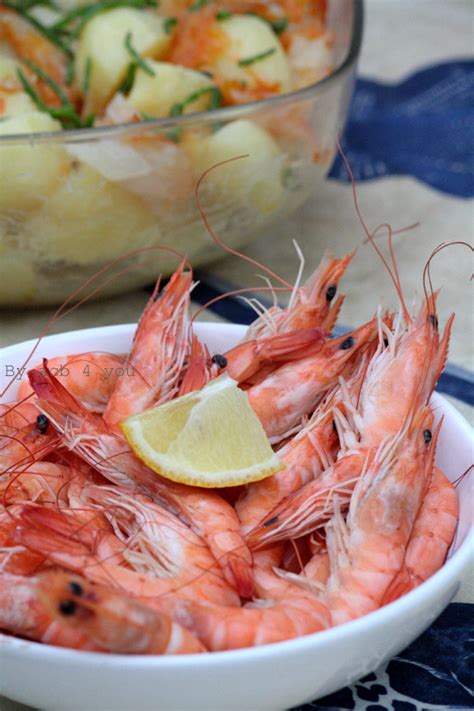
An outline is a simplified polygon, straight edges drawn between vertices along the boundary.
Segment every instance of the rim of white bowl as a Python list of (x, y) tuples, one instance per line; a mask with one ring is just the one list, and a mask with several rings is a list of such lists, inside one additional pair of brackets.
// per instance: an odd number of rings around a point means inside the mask
[[(474, 531), (472, 525), (459, 548), (436, 573), (423, 583), (397, 600), (359, 618), (332, 628), (293, 639), (261, 646), (203, 654), (171, 655), (124, 655), (77, 650), (60, 647), (0, 634), (0, 640), (5, 651), (19, 652), (25, 655), (53, 661), (70, 661), (85, 666), (100, 662), (101, 666), (120, 666), (148, 668), (159, 666), (164, 668), (175, 667), (187, 667), (191, 664), (206, 666), (210, 663), (218, 665), (241, 661), (249, 657), (256, 660), (264, 656), (277, 656), (296, 650), (300, 652), (319, 644), (324, 644), (357, 634), (362, 630), (366, 631), (397, 618), (404, 619), (404, 613), (417, 606), (425, 597), (430, 598), (457, 583), (462, 572), (467, 569), (474, 556)], [(42, 341), (53, 343), (57, 340), (75, 341), (77, 337), (103, 336), (107, 331), (123, 337), (131, 336), (137, 324), (121, 324), (111, 326), (82, 329), (44, 337)], [(474, 447), (474, 437), (473, 430), (463, 416), (441, 395), (434, 393), (433, 398), (441, 400), (449, 415), (464, 432)], [(223, 324), (212, 322), (197, 322), (196, 327), (202, 326), (231, 331), (242, 330), (245, 326), (238, 324)], [(0, 349), (0, 356), (20, 348), (31, 348), (38, 340), (32, 339)]]

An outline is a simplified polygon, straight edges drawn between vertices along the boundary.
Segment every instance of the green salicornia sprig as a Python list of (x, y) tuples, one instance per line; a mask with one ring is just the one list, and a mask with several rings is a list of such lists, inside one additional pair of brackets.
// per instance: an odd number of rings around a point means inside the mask
[(57, 107), (47, 105), (40, 97), (20, 67), (17, 71), (18, 76), (22, 84), (24, 91), (28, 94), (39, 110), (60, 121), (64, 128), (71, 129), (89, 127), (93, 125), (95, 118), (93, 114), (90, 114), (83, 120), (61, 87), (43, 70), (28, 60), (26, 63), (32, 71), (52, 89), (61, 102), (61, 106)]
[(222, 98), (221, 92), (218, 88), (213, 86), (214, 87), (205, 87), (192, 93), (181, 102), (173, 105), (170, 112), (171, 117), (183, 114), (185, 107), (193, 103), (202, 96), (206, 94), (210, 94), (210, 100), (208, 110), (211, 110), (219, 108), (221, 104)]
[(100, 0), (97, 2), (91, 3), (74, 8), (63, 15), (51, 28), (56, 32), (67, 32), (73, 37), (77, 38), (86, 24), (96, 16), (109, 10), (121, 7), (130, 7), (138, 9), (143, 9), (149, 7), (157, 8), (158, 4), (158, 0)]
[(142, 57), (132, 45), (132, 32), (127, 32), (125, 40), (125, 47), (128, 52), (132, 58), (136, 66), (142, 69), (146, 73), (151, 76), (155, 76), (155, 72), (145, 61)]
[(245, 58), (238, 60), (238, 65), (243, 67), (252, 65), (257, 62), (263, 60), (272, 55), (276, 52), (276, 48), (273, 47), (258, 54)]

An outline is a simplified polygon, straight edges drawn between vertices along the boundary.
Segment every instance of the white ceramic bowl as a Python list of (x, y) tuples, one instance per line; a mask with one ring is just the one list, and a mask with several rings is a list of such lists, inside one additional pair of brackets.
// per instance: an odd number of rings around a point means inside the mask
[[(167, 711), (198, 710), (202, 711), (227, 710), (250, 711), (284, 709), (333, 692), (371, 671), (407, 646), (433, 622), (457, 592), (463, 573), (472, 562), (473, 538), (471, 526), (473, 500), (467, 476), (458, 488), (460, 500), (460, 520), (458, 532), (448, 560), (440, 571), (418, 588), (395, 602), (360, 619), (330, 630), (282, 643), (249, 649), (204, 655), (171, 657), (127, 656), (98, 654), (62, 649), (0, 635), (0, 693), (43, 709), (102, 711), (132, 711), (163, 709)], [(472, 463), (473, 433), (467, 422), (440, 396), (434, 394), (432, 403), (438, 417), (445, 416), (438, 449), (437, 461), (452, 481)], [(91, 350), (105, 350), (118, 353), (126, 351), (131, 342), (134, 326), (126, 325), (80, 331), (44, 338), (29, 366), (38, 362), (40, 358)], [(221, 352), (232, 345), (241, 337), (244, 327), (232, 325), (198, 324), (197, 331), (213, 352)], [(5, 365), (22, 365), (34, 342), (28, 342), (5, 348), (1, 353), (0, 393), (8, 382)], [(14, 399), (14, 388), (10, 388), (8, 399)]]

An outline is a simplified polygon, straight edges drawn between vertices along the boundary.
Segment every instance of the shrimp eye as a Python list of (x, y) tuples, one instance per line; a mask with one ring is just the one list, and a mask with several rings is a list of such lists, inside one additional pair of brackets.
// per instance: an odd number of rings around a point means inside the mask
[(336, 294), (337, 289), (337, 285), (330, 285), (327, 290), (326, 293), (326, 298), (328, 302), (332, 301), (332, 300)]
[(71, 616), (76, 612), (77, 606), (75, 602), (71, 600), (61, 600), (58, 606), (59, 612), (65, 616)]
[(437, 316), (434, 314), (430, 314), (430, 319), (431, 323), (436, 330), (438, 330), (439, 324)]
[(333, 418), (332, 422), (332, 426), (333, 430), (337, 435), (337, 433), (338, 432), (335, 420)]
[(272, 525), (278, 521), (278, 516), (274, 516), (274, 517), (268, 520), (263, 523), (263, 526), (267, 527)]
[(432, 434), (431, 430), (427, 429), (426, 428), (423, 432), (423, 436), (425, 444), (429, 444), (431, 442), (432, 438)]
[(70, 581), (69, 584), (69, 589), (73, 595), (75, 595), (79, 597), (82, 596), (83, 592), (83, 588), (82, 587), (78, 582), (74, 581)]
[(40, 414), (37, 416), (36, 423), (36, 427), (41, 434), (45, 434), (48, 428), (49, 424), (49, 420), (44, 414)]
[(384, 347), (387, 348), (388, 348), (389, 344), (389, 342), (387, 338), (385, 338), (383, 339)]
[(221, 368), (225, 368), (227, 366), (227, 362), (228, 362), (225, 356), (221, 354), (216, 354), (212, 356), (212, 362), (216, 364)]
[(351, 348), (354, 344), (355, 342), (353, 337), (349, 335), (349, 337), (345, 339), (342, 343), (340, 347), (342, 350), (346, 350)]

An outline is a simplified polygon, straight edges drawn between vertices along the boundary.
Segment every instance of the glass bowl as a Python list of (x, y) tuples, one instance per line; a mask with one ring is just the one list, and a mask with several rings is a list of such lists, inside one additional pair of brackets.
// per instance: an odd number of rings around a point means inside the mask
[(54, 304), (62, 302), (103, 267), (117, 259), (115, 269), (127, 273), (125, 278), (109, 278), (96, 296), (105, 297), (150, 283), (159, 272), (165, 274), (176, 267), (176, 256), (161, 247), (174, 249), (187, 256), (195, 268), (222, 255), (222, 251), (210, 238), (197, 207), (195, 189), (199, 177), (213, 165), (237, 156), (246, 156), (213, 168), (202, 182), (199, 194), (203, 209), (215, 233), (230, 247), (240, 247), (300, 206), (324, 179), (334, 158), (336, 135), (341, 131), (348, 109), (362, 36), (362, 0), (328, 0), (328, 26), (333, 37), (333, 74), (301, 90), (242, 105), (170, 118), (107, 127), (43, 133), (2, 135), (0, 123), (0, 305)]

